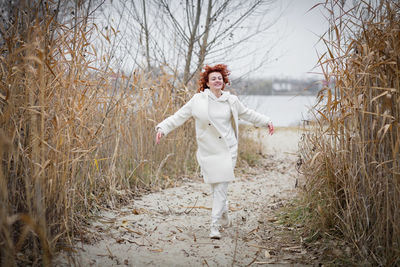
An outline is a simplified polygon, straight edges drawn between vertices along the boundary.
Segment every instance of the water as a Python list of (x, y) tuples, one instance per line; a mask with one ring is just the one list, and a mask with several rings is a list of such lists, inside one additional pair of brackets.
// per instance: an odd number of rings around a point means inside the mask
[(310, 119), (311, 116), (308, 113), (309, 108), (314, 105), (316, 100), (315, 96), (276, 96), (254, 95), (240, 95), (239, 98), (245, 106), (270, 117), (274, 124), (274, 126), (296, 126), (301, 124), (302, 120), (306, 119)]

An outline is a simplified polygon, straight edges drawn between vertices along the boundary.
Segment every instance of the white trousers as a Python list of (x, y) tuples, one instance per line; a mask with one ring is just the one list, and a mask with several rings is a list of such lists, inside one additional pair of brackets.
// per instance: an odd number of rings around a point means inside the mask
[(227, 196), (228, 186), (229, 182), (223, 182), (221, 183), (216, 183), (210, 184), (213, 198), (213, 202), (211, 216), (211, 225), (216, 227), (219, 226), (219, 221), (222, 216), (223, 212), (228, 212), (228, 205)]
[[(210, 184), (211, 186), (211, 190), (213, 198), (213, 202), (211, 216), (211, 226), (219, 226), (219, 221), (222, 216), (223, 213), (228, 211), (229, 206), (228, 205), (227, 195), (229, 182), (223, 182), (219, 183), (214, 183)], [(233, 167), (235, 167), (237, 156), (237, 145), (235, 145), (230, 147), (230, 151), (232, 156)]]

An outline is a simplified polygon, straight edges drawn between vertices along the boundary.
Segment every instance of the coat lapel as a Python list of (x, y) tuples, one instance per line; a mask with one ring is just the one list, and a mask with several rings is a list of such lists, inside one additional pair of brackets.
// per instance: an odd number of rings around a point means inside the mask
[(228, 100), (230, 106), (231, 112), (233, 119), (232, 123), (233, 125), (233, 129), (234, 129), (237, 140), (238, 140), (239, 136), (238, 135), (239, 132), (238, 127), (238, 112), (236, 107), (234, 103), (234, 100), (230, 97)]

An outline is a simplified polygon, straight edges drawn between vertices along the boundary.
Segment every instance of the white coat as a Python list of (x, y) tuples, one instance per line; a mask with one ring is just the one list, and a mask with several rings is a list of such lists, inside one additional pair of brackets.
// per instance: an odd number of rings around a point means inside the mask
[[(159, 129), (166, 135), (176, 128), (183, 124), (187, 120), (192, 116), (195, 120), (196, 139), (198, 147), (196, 155), (205, 183), (213, 183), (228, 182), (234, 180), (234, 168), (230, 151), (225, 139), (221, 133), (217, 129), (209, 117), (208, 106), (208, 96), (204, 91), (196, 94), (183, 106), (174, 114), (157, 125), (155, 129)], [(238, 119), (243, 119), (259, 127), (266, 127), (270, 120), (269, 118), (246, 107), (240, 102), (237, 96), (229, 94), (229, 92), (223, 92), (223, 94), (228, 94), (228, 101), (230, 105), (233, 121), (232, 121), (236, 137), (237, 139), (239, 135)]]

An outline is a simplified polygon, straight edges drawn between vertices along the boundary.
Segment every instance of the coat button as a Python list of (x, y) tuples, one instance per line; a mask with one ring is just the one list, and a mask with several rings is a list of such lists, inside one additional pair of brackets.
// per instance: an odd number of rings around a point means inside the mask
[(209, 126), (211, 126), (211, 123), (208, 123)]
[(223, 137), (219, 136), (219, 140), (220, 139)]

